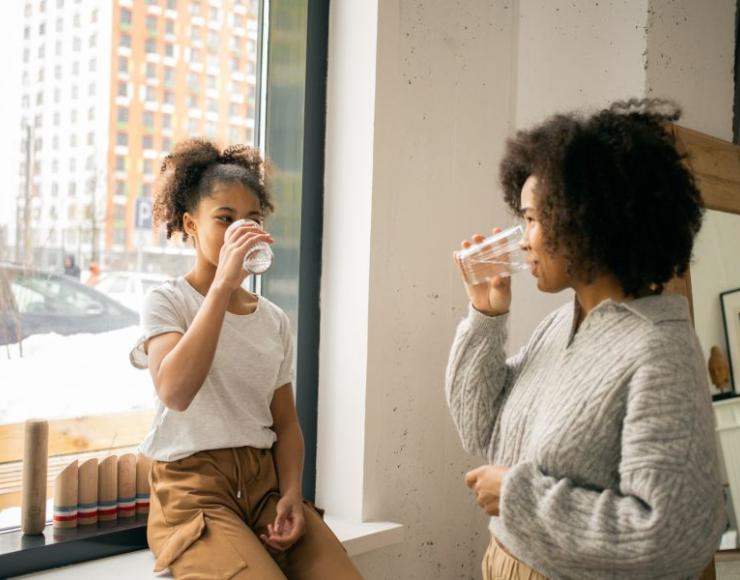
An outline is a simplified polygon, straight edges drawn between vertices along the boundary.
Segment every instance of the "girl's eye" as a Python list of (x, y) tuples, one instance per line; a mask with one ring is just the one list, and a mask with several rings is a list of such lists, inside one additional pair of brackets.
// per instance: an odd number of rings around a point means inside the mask
[(218, 216), (220, 217), (216, 218), (224, 223), (230, 223), (233, 221), (231, 217), (229, 216)]

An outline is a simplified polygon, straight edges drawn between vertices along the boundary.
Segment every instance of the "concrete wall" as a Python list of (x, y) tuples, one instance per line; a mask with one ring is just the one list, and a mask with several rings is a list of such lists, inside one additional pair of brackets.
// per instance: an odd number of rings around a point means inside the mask
[[(463, 453), (449, 418), (443, 396), (443, 373), (454, 328), (464, 314), (466, 300), (450, 255), (464, 237), (510, 221), (500, 198), (496, 172), (506, 136), (559, 110), (600, 107), (615, 99), (647, 94), (650, 35), (648, 2), (496, 0), (442, 1), (379, 0), (372, 2), (333, 2), (331, 20), (324, 258), (322, 288), (322, 327), (318, 499), (331, 511), (343, 515), (397, 521), (406, 525), (406, 540), (401, 544), (360, 556), (356, 561), (367, 579), (477, 578), (488, 536), (486, 520), (461, 481), (466, 470), (482, 462)], [(514, 279), (510, 350), (518, 348), (546, 313), (572, 297), (568, 294), (542, 296), (526, 273)], [(724, 29), (701, 32), (729, 51), (732, 40)], [(371, 159), (362, 159), (371, 141)], [(673, 8), (669, 5), (659, 7), (666, 16)], [(354, 94), (358, 102), (343, 101)]]

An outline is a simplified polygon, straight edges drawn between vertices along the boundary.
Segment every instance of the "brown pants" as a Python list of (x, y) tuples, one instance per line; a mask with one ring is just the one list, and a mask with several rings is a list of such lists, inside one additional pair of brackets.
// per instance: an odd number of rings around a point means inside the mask
[(154, 461), (150, 475), (151, 501), (147, 533), (149, 546), (156, 557), (155, 572), (168, 567), (176, 579), (199, 580), (235, 579), (242, 580), (303, 580), (362, 579), (343, 547), (310, 504), (304, 504), (306, 527), (305, 535), (287, 551), (278, 555), (271, 555), (258, 537), (276, 517), (276, 505), (280, 497), (272, 451), (244, 447), (199, 452), (189, 457), (171, 462)]
[(482, 566), (483, 580), (547, 580), (546, 577), (535, 571), (515, 558), (503, 549), (493, 537), (484, 556)]

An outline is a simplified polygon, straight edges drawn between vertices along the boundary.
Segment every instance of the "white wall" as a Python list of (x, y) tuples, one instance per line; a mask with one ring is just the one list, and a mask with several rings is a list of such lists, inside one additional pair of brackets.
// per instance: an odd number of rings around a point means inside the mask
[[(443, 372), (454, 329), (467, 305), (450, 256), (462, 238), (510, 220), (500, 198), (497, 173), (505, 139), (518, 127), (529, 126), (556, 111), (600, 107), (617, 98), (643, 95), (647, 92), (648, 2), (550, 1), (469, 0), (465, 2), (376, 0), (370, 8), (362, 2), (332, 2), (323, 277), (318, 499), (333, 513), (402, 522), (407, 527), (405, 543), (358, 557), (356, 561), (367, 579), (479, 578), (480, 559), (488, 539), (486, 520), (462, 483), (463, 472), (481, 462), (463, 453), (449, 418), (443, 396)], [(515, 278), (510, 349), (518, 348), (545, 314), (571, 296), (543, 296), (526, 273)], [(369, 255), (354, 255), (334, 244), (369, 250)], [(728, 47), (731, 39), (725, 35), (717, 43)]]

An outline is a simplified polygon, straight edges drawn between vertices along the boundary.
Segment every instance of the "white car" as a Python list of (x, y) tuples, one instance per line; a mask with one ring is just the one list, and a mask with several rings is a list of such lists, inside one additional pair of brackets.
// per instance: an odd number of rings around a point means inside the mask
[(98, 290), (137, 312), (141, 312), (145, 295), (151, 288), (155, 287), (172, 278), (164, 274), (137, 272), (113, 271), (102, 273), (94, 288)]

